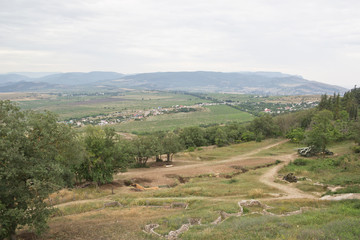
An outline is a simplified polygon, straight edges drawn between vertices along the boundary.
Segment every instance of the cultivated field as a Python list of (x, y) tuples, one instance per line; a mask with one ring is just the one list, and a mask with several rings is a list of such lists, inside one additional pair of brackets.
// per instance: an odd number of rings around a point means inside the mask
[(177, 128), (182, 128), (192, 126), (198, 126), (202, 124), (206, 125), (215, 123), (219, 124), (223, 124), (234, 121), (241, 122), (247, 122), (253, 119), (253, 116), (245, 112), (237, 110), (225, 105), (220, 105), (218, 106), (210, 106), (206, 107), (201, 111), (187, 113), (165, 114), (167, 115), (153, 116), (148, 118), (142, 121), (132, 121), (115, 125), (115, 129), (118, 131), (127, 132), (139, 132), (160, 131), (173, 130)]

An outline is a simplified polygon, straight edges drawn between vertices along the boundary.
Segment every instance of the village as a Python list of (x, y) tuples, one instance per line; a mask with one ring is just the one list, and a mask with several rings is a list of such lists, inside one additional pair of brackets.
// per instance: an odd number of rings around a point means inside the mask
[(317, 106), (318, 102), (283, 103), (255, 102), (228, 102), (207, 103), (199, 103), (191, 106), (177, 105), (169, 107), (159, 107), (146, 110), (127, 110), (119, 112), (115, 112), (107, 115), (101, 115), (85, 117), (80, 119), (70, 119), (61, 123), (63, 123), (71, 125), (75, 127), (81, 127), (87, 125), (100, 125), (98, 126), (110, 125), (132, 121), (142, 121), (149, 117), (166, 114), (187, 113), (187, 112), (204, 111), (205, 107), (219, 105), (227, 105), (243, 111), (248, 112), (256, 116), (262, 113), (266, 113), (275, 115), (307, 109)]

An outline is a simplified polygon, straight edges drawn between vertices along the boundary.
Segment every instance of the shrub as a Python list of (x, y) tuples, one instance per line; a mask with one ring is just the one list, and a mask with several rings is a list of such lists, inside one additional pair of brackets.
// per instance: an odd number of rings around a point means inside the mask
[(356, 153), (360, 153), (360, 146), (355, 146), (351, 149)]
[(188, 152), (194, 152), (195, 151), (195, 147), (189, 147), (188, 150)]
[(308, 164), (308, 160), (306, 159), (296, 159), (293, 163), (294, 165), (299, 166), (304, 166)]

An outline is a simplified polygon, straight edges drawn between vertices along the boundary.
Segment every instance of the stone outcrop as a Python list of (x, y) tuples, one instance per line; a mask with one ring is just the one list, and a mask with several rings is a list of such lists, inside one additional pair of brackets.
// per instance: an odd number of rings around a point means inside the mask
[(297, 182), (298, 180), (296, 176), (295, 177), (294, 173), (289, 173), (283, 177), (283, 181), (284, 180), (288, 182)]

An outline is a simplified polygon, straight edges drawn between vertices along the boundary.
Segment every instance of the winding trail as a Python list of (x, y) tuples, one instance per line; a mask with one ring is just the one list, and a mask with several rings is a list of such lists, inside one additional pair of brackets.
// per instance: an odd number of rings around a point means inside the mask
[(250, 167), (257, 166), (269, 163), (272, 163), (276, 160), (283, 160), (283, 156), (277, 156), (255, 157), (253, 156), (260, 152), (288, 142), (288, 140), (281, 140), (281, 141), (250, 151), (244, 154), (238, 155), (224, 160), (216, 161), (204, 162), (179, 166), (174, 166), (170, 168), (160, 167), (151, 168), (145, 169), (131, 169), (127, 172), (118, 174), (118, 177), (123, 178), (146, 178), (152, 181), (146, 184), (152, 187), (162, 185), (171, 185), (175, 180), (170, 178), (166, 176), (171, 174), (180, 175), (184, 177), (191, 177), (197, 175), (209, 173), (227, 173), (232, 172), (235, 170), (230, 166), (235, 165), (240, 165), (244, 167)]
[(278, 173), (280, 170), (282, 168), (292, 160), (296, 159), (296, 154), (291, 154), (289, 155), (282, 156), (282, 158), (283, 162), (271, 168), (262, 175), (260, 176), (259, 181), (267, 185), (280, 190), (284, 192), (286, 195), (275, 199), (287, 199), (304, 198), (313, 199), (318, 198), (313, 195), (304, 192), (296, 188), (290, 184), (282, 184), (274, 182)]
[[(253, 156), (263, 151), (288, 142), (288, 140), (284, 140), (253, 150), (244, 154), (239, 155), (223, 160), (212, 162), (205, 162), (172, 167), (168, 168), (161, 167), (145, 169), (133, 169), (128, 172), (119, 174), (123, 178), (146, 178), (151, 180), (150, 186), (154, 186), (170, 184), (176, 180), (167, 176), (170, 174), (174, 174), (184, 176), (193, 176), (206, 173), (220, 173), (233, 172), (234, 170), (231, 166), (239, 163), (242, 166), (257, 166), (266, 163), (272, 163), (276, 160), (280, 160), (283, 162), (268, 169), (264, 174), (259, 177), (260, 182), (274, 188), (280, 190), (283, 194), (282, 196), (263, 199), (264, 200), (303, 198), (314, 199), (318, 197), (303, 192), (295, 187), (291, 184), (282, 184), (274, 182), (280, 169), (285, 165), (296, 158), (296, 154), (292, 154), (261, 157), (255, 157)], [(73, 201), (55, 205), (57, 207), (62, 207), (75, 204), (93, 203), (100, 202), (110, 202), (111, 200), (106, 196), (99, 199), (89, 199)], [(232, 201), (231, 199), (223, 198), (216, 198), (216, 201), (222, 200), (227, 201)], [(192, 197), (199, 199), (212, 199), (208, 197)], [(187, 198), (182, 197), (178, 200), (186, 200)]]

